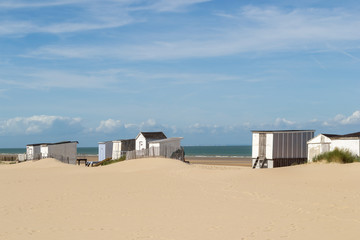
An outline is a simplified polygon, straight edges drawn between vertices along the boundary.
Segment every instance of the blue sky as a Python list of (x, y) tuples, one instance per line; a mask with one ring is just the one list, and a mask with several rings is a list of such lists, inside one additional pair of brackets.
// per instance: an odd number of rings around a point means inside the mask
[(268, 129), (313, 129), (320, 133), (346, 133), (360, 131), (359, 79), (360, 73), (360, 6), (357, 1), (299, 1), (161, 0), (31, 0), (2, 0), (0, 7), (0, 147), (23, 147), (28, 143), (78, 140), (81, 146), (96, 146), (99, 141), (135, 137), (139, 131), (164, 131), (168, 137), (177, 136), (185, 137), (183, 145), (228, 145), (251, 144), (251, 130)]

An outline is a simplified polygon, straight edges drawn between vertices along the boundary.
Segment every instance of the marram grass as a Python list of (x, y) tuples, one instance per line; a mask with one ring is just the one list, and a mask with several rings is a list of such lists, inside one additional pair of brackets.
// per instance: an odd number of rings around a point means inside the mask
[(344, 149), (340, 149), (336, 148), (332, 151), (328, 152), (318, 155), (317, 156), (313, 158), (313, 162), (325, 161), (331, 163), (329, 162), (343, 163), (347, 163), (360, 162), (360, 158), (349, 151), (350, 150)]

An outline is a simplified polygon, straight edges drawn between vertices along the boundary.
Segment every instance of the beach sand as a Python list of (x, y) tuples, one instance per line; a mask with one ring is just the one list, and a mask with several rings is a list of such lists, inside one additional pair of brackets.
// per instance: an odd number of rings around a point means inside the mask
[(151, 239), (278, 239), (358, 239), (360, 234), (360, 164), (310, 164), (274, 169), (252, 169), (248, 167), (197, 165), (190, 165), (173, 159), (140, 159), (126, 161), (106, 166), (93, 168), (63, 164), (52, 158), (9, 165), (0, 165), (0, 239), (12, 240), (17, 239)]
[(251, 167), (252, 165), (252, 158), (250, 157), (210, 157), (206, 156), (202, 157), (194, 156), (187, 156), (186, 155), (185, 160), (191, 164), (198, 164), (215, 165), (234, 166), (244, 166)]

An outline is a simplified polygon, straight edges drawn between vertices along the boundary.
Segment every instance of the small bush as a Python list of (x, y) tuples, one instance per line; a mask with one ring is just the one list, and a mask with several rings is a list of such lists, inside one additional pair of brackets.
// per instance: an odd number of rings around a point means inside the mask
[(360, 161), (359, 157), (358, 157), (350, 152), (349, 150), (345, 149), (341, 149), (335, 148), (333, 151), (327, 152), (319, 155), (313, 158), (313, 162), (323, 161), (324, 160), (328, 162), (345, 163), (349, 163), (358, 162)]
[(119, 158), (114, 160), (110, 158), (104, 159), (106, 160), (101, 161), (100, 165), (102, 166), (111, 164), (122, 161), (126, 160), (126, 156), (123, 156)]

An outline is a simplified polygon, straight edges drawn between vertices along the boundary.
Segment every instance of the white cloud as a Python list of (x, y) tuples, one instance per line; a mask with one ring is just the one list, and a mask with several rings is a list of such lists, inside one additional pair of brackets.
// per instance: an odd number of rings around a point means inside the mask
[(38, 134), (51, 131), (67, 131), (67, 129), (61, 129), (58, 127), (66, 127), (70, 129), (74, 129), (74, 127), (79, 130), (79, 126), (82, 120), (79, 118), (73, 118), (57, 116), (37, 115), (29, 117), (19, 117), (13, 118), (0, 122), (0, 135), (25, 135)]
[(151, 130), (151, 131), (164, 128), (164, 126), (159, 126), (154, 119), (149, 119), (146, 121), (142, 122), (138, 124), (132, 123), (124, 123), (123, 124), (121, 120), (109, 119), (107, 120), (102, 120), (99, 125), (95, 130), (97, 131), (95, 132), (109, 133), (118, 132), (127, 130), (128, 131), (132, 131), (137, 132), (135, 131)]
[(120, 120), (108, 119), (109, 120), (104, 120), (100, 122), (100, 124), (96, 129), (97, 132), (101, 132), (108, 133), (118, 130), (118, 129), (123, 127), (123, 125), (121, 121)]
[(341, 114), (336, 115), (333, 119), (326, 121), (323, 122), (323, 125), (326, 126), (345, 125), (349, 125), (360, 124), (360, 111), (358, 110), (357, 110), (349, 116), (345, 116)]

